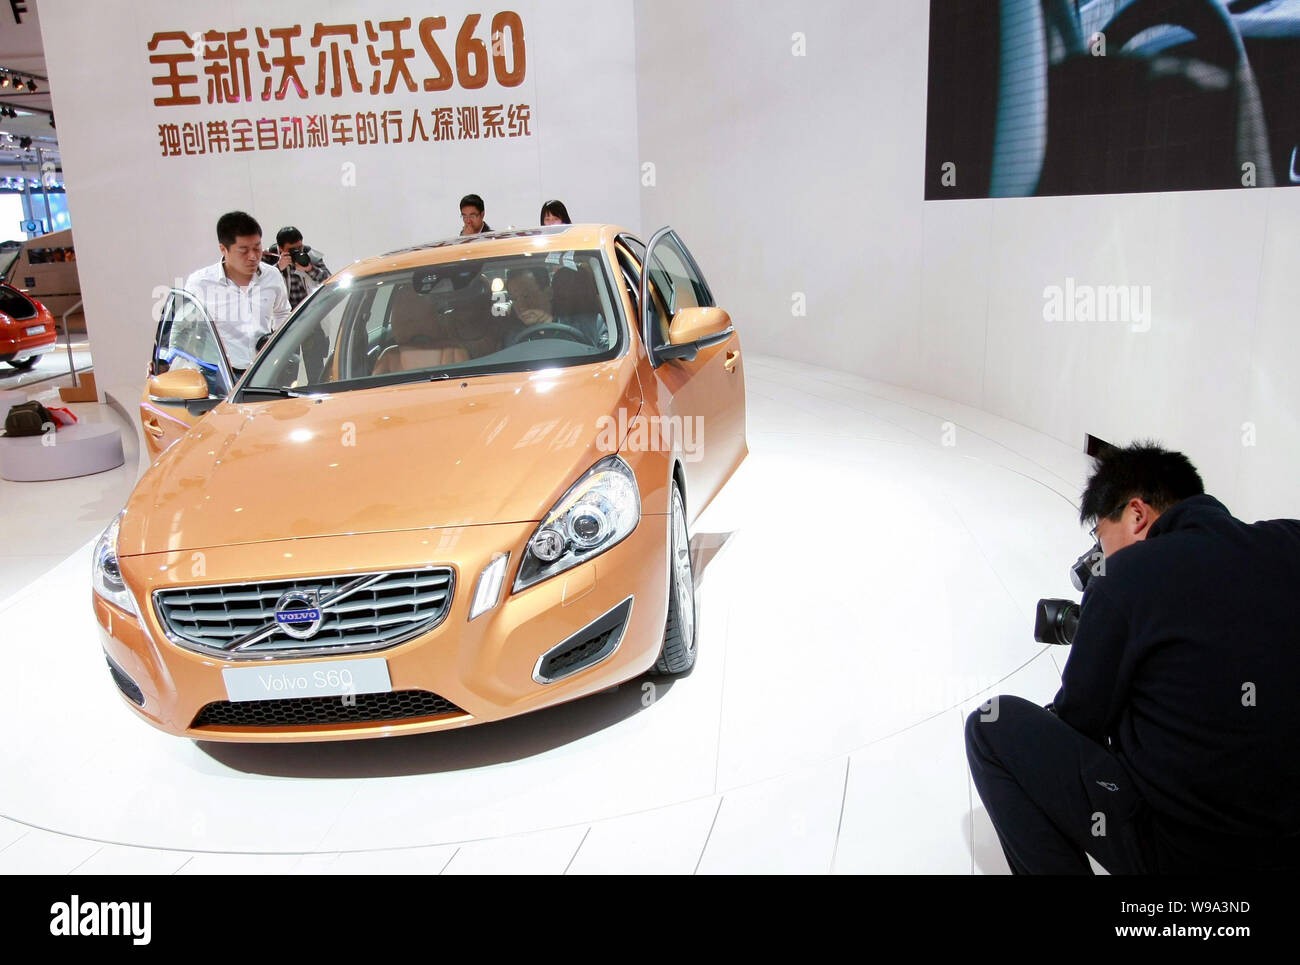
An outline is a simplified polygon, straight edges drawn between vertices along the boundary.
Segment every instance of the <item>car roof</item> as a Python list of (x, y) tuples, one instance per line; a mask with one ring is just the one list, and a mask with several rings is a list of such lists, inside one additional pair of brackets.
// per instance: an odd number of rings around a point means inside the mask
[(465, 237), (454, 237), (412, 246), (360, 260), (340, 271), (358, 278), (385, 272), (461, 260), (556, 251), (600, 249), (617, 234), (626, 233), (624, 228), (607, 224), (575, 224), (509, 229)]

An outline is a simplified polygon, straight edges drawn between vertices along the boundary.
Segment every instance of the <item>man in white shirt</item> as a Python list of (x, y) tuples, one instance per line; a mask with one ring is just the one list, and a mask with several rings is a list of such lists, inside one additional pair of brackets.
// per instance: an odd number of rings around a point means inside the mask
[(276, 267), (263, 263), (262, 232), (259, 223), (244, 211), (224, 214), (217, 222), (217, 235), (222, 259), (215, 264), (196, 270), (186, 280), (184, 287), (201, 301), (214, 323), (235, 378), (239, 379), (257, 355), (259, 340), (280, 328), (291, 311), (285, 281)]

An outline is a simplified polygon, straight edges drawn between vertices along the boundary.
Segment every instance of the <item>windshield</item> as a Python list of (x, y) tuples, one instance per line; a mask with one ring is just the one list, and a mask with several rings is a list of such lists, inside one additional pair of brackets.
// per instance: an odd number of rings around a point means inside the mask
[(600, 251), (582, 250), (469, 259), (356, 278), (343, 274), (323, 287), (296, 311), (282, 332), (255, 363), (241, 390), (308, 392), (360, 389), (400, 382), (578, 365), (617, 356), (625, 338)]

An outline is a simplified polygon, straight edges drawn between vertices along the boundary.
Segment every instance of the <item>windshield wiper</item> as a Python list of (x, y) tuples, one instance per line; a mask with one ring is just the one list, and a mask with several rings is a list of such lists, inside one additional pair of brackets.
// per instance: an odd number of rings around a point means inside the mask
[(292, 390), (278, 387), (246, 387), (240, 390), (240, 394), (241, 398), (250, 393), (262, 395), (269, 395), (282, 398), (286, 398), (301, 397), (301, 393), (296, 392)]

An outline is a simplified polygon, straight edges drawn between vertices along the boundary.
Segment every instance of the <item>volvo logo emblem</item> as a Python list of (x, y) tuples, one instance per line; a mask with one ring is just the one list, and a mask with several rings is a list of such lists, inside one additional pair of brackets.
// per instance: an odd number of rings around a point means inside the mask
[(279, 628), (293, 638), (303, 640), (313, 638), (319, 630), (324, 620), (319, 604), (318, 591), (293, 590), (282, 594), (277, 601), (275, 611), (275, 620)]

